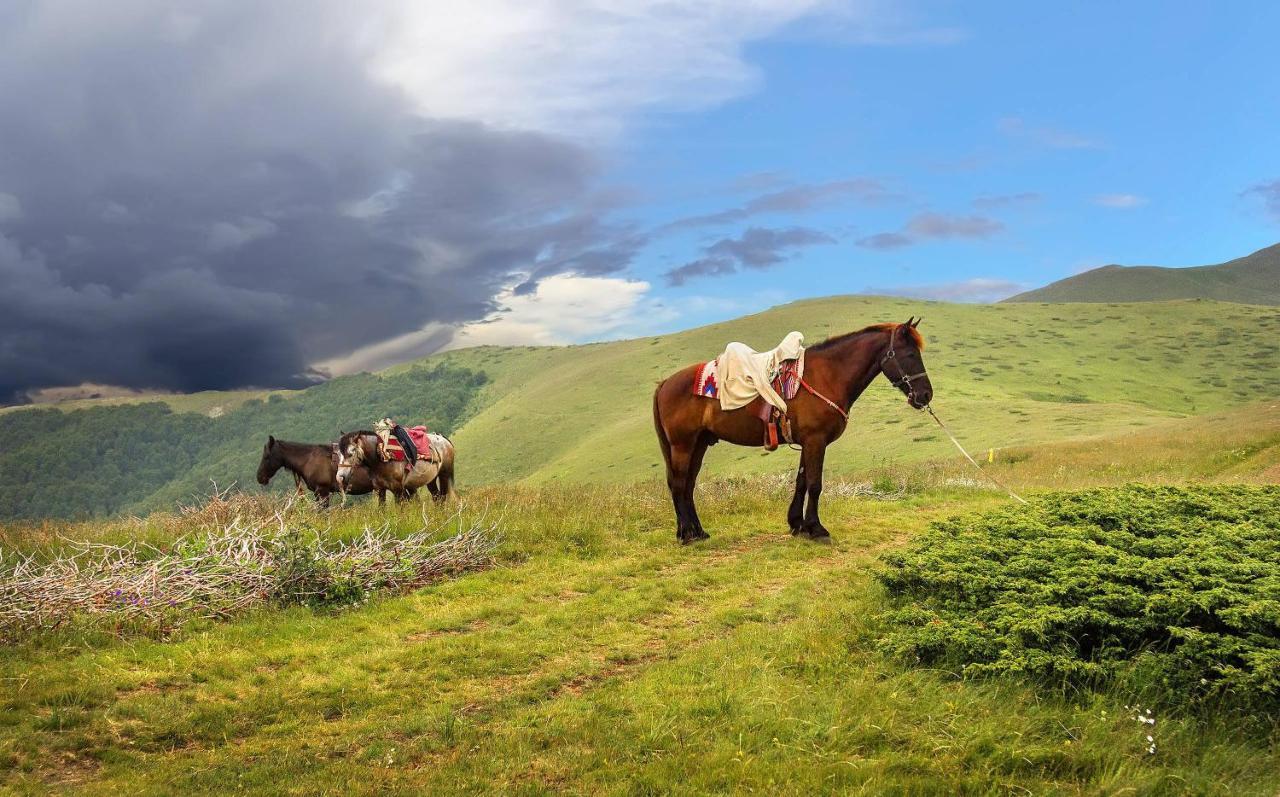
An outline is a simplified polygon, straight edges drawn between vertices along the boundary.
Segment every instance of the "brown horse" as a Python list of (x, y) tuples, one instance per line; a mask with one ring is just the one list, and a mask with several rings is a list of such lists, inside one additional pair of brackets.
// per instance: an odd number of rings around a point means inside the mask
[(292, 473), (300, 492), (302, 483), (312, 491), (321, 506), (328, 507), (331, 493), (340, 492), (357, 495), (370, 493), (373, 489), (372, 475), (367, 468), (356, 468), (341, 486), (337, 480), (338, 464), (334, 444), (314, 444), (283, 441), (270, 436), (264, 447), (257, 474), (259, 484), (266, 486), (279, 469), (284, 468)]
[[(818, 512), (825, 449), (845, 431), (850, 407), (879, 373), (905, 394), (910, 405), (917, 410), (929, 406), (933, 392), (922, 359), (923, 340), (916, 329), (919, 319), (900, 324), (879, 324), (829, 339), (805, 350), (802, 388), (787, 405), (793, 440), (801, 446), (801, 459), (788, 515), (790, 533), (829, 543), (830, 534), (820, 521)], [(698, 517), (694, 501), (694, 487), (707, 447), (720, 440), (747, 446), (760, 446), (766, 429), (760, 417), (761, 397), (744, 407), (724, 412), (717, 401), (693, 394), (697, 365), (682, 369), (658, 384), (653, 403), (655, 427), (667, 468), (667, 479), (677, 518), (677, 538), (684, 544), (708, 538)]]
[(412, 471), (406, 472), (404, 461), (382, 461), (378, 451), (378, 437), (373, 431), (365, 430), (343, 434), (338, 442), (339, 472), (344, 475), (349, 467), (353, 473), (362, 468), (368, 470), (372, 477), (373, 489), (378, 492), (380, 505), (385, 504), (386, 492), (391, 492), (399, 502), (412, 498), (421, 487), (426, 486), (436, 501), (443, 501), (457, 496), (454, 490), (455, 466), (455, 450), (452, 442), (442, 435), (430, 433), (429, 437), (433, 448), (437, 448), (441, 455), (440, 462), (419, 459)]

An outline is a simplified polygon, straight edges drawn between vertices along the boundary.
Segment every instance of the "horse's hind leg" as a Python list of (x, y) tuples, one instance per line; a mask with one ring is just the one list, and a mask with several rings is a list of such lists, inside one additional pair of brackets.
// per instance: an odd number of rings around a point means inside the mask
[(437, 499), (443, 502), (456, 498), (456, 494), (454, 486), (454, 474), (452, 462), (447, 462), (441, 469), (435, 483), (439, 492)]
[(708, 539), (709, 535), (705, 532), (697, 513), (694, 493), (697, 479), (701, 469), (705, 455), (710, 443), (705, 434), (700, 436), (694, 445), (691, 453), (688, 476), (686, 480), (686, 491), (685, 498), (687, 507), (695, 532), (695, 539)]
[(696, 514), (691, 500), (692, 488), (691, 467), (695, 445), (690, 443), (671, 441), (668, 468), (668, 485), (672, 498), (677, 520), (677, 539), (684, 544), (707, 538), (706, 534), (697, 528)]

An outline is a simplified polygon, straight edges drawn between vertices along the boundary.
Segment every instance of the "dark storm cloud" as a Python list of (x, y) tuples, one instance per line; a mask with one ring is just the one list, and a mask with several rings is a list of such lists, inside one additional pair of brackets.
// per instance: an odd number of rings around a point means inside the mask
[(719, 240), (704, 249), (705, 256), (664, 273), (669, 285), (678, 286), (695, 277), (731, 275), (741, 268), (766, 269), (784, 262), (799, 248), (836, 242), (833, 237), (820, 231), (801, 227), (778, 229), (751, 227), (738, 237)]
[(179, 390), (303, 384), (314, 378), (310, 364), (437, 323), (478, 320), (494, 308), (493, 297), (516, 277), (536, 279), (564, 271), (604, 275), (625, 268), (642, 239), (603, 220), (606, 204), (596, 190), (597, 165), (582, 148), (545, 135), (489, 128), (474, 123), (421, 118), (398, 92), (368, 78), (361, 36), (345, 35), (340, 4), (225, 2), (170, 4), (150, 2), (5, 4), (0, 10), (0, 400), (18, 399), (27, 389), (87, 382)]
[(1272, 181), (1260, 183), (1251, 187), (1242, 193), (1244, 197), (1257, 196), (1263, 201), (1266, 211), (1274, 221), (1280, 222), (1280, 179)]
[(1001, 222), (981, 216), (957, 216), (929, 212), (918, 214), (910, 219), (900, 231), (881, 233), (860, 239), (856, 243), (860, 247), (882, 250), (895, 249), (913, 245), (919, 242), (929, 240), (966, 239), (980, 239), (987, 238), (1002, 232), (1005, 228)]
[(805, 184), (763, 194), (740, 206), (713, 213), (686, 217), (670, 222), (657, 231), (664, 232), (708, 226), (719, 226), (739, 222), (755, 216), (771, 213), (791, 213), (807, 211), (842, 199), (855, 198), (870, 202), (889, 199), (895, 196), (880, 182), (869, 178), (856, 178), (815, 184)]

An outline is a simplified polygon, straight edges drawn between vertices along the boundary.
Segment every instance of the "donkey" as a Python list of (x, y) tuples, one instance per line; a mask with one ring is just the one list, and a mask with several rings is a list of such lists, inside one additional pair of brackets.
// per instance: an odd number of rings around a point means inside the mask
[(318, 504), (327, 508), (331, 494), (335, 492), (357, 495), (370, 493), (373, 489), (373, 479), (369, 469), (364, 467), (353, 468), (341, 485), (338, 481), (338, 465), (335, 445), (331, 444), (298, 443), (278, 440), (271, 435), (264, 447), (257, 473), (257, 481), (265, 487), (281, 467), (291, 472), (300, 491), (303, 484), (312, 491)]
[[(792, 534), (830, 543), (830, 535), (818, 517), (825, 449), (845, 432), (850, 407), (879, 373), (906, 395), (909, 406), (918, 410), (929, 406), (933, 391), (920, 354), (924, 342), (916, 328), (920, 320), (914, 318), (903, 324), (879, 324), (832, 338), (807, 349), (801, 390), (787, 405), (793, 438), (801, 447), (801, 458), (787, 520)], [(747, 446), (759, 446), (765, 427), (758, 411), (762, 398), (734, 411), (723, 411), (718, 402), (693, 394), (696, 364), (676, 372), (658, 385), (653, 398), (654, 424), (667, 469), (667, 478), (677, 520), (677, 539), (684, 544), (709, 538), (698, 517), (694, 501), (694, 487), (707, 447), (720, 440)]]
[(346, 473), (354, 473), (363, 467), (371, 474), (372, 488), (378, 492), (379, 504), (384, 505), (388, 490), (394, 495), (398, 503), (412, 497), (420, 487), (426, 486), (436, 501), (443, 501), (457, 497), (454, 489), (455, 469), (455, 449), (451, 441), (442, 435), (431, 433), (429, 437), (432, 449), (440, 451), (440, 461), (418, 460), (408, 474), (403, 461), (383, 461), (378, 451), (378, 439), (375, 432), (365, 430), (343, 434), (337, 445), (339, 458), (338, 477), (340, 483), (347, 478)]

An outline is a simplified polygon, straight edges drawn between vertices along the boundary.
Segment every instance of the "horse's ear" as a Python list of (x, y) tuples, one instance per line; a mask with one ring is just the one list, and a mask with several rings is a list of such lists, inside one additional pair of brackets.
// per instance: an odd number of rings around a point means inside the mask
[(908, 320), (903, 326), (909, 327), (913, 327), (914, 316), (910, 316)]
[(917, 317), (911, 325), (913, 328), (917, 328), (922, 320), (922, 317)]
[(274, 446), (276, 442), (276, 441), (273, 435), (269, 435), (268, 444), (268, 446)]

